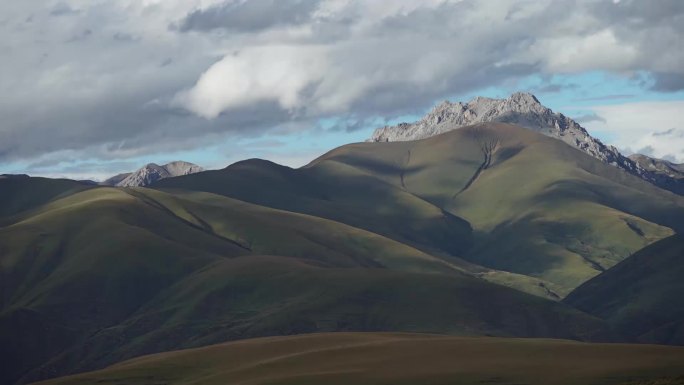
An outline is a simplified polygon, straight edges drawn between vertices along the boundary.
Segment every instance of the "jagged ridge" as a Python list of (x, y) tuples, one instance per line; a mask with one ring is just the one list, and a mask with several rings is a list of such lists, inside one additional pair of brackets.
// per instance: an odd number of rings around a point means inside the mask
[(203, 168), (192, 163), (181, 161), (176, 161), (161, 166), (154, 163), (150, 163), (134, 172), (127, 174), (119, 174), (103, 182), (103, 184), (124, 187), (142, 187), (147, 186), (159, 180), (172, 177), (187, 175), (204, 171)]
[(445, 101), (435, 107), (420, 120), (414, 123), (401, 123), (396, 126), (387, 126), (376, 129), (369, 141), (376, 142), (405, 141), (423, 139), (465, 126), (485, 122), (501, 122), (519, 125), (558, 139), (589, 154), (605, 163), (610, 164), (642, 178), (658, 186), (682, 194), (681, 181), (673, 181), (670, 176), (652, 171), (622, 154), (614, 146), (606, 145), (589, 134), (586, 129), (570, 118), (560, 113), (555, 113), (550, 109), (542, 105), (536, 97), (529, 93), (517, 92), (505, 99), (477, 97), (466, 103)]
[(648, 171), (654, 178), (657, 178), (657, 182), (653, 183), (657, 185), (681, 195), (684, 195), (684, 164), (676, 164), (663, 159), (659, 159), (640, 154), (633, 154), (628, 157), (637, 164), (641, 168)]

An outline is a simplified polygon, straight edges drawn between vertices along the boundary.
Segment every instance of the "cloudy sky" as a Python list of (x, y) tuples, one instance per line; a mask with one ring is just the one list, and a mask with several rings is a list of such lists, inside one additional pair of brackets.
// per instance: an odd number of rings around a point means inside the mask
[(368, 138), (376, 126), (414, 120), (440, 100), (465, 101), (476, 95), (504, 97), (517, 90), (533, 92), (547, 106), (579, 120), (594, 135), (628, 153), (636, 151), (684, 163), (684, 0), (635, 1), (409, 0), (26, 0), (0, 2), (0, 172), (99, 179), (149, 163), (181, 159), (218, 169), (243, 158), (260, 157), (297, 167), (332, 147)]

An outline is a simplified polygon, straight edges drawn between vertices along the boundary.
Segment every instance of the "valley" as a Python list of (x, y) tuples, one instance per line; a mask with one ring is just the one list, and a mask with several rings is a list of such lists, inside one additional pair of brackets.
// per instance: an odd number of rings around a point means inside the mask
[[(503, 123), (481, 123), (420, 140), (351, 144), (336, 148), (297, 170), (259, 159), (241, 161), (225, 168), (160, 179), (148, 187), (110, 187), (75, 181), (13, 176), (1, 177), (0, 258), (0, 356), (6, 364), (0, 373), (3, 382), (20, 384), (115, 366), (58, 383), (85, 383), (100, 373), (116, 384), (138, 381), (116, 363), (151, 354), (175, 354), (220, 343), (272, 336), (291, 336), (293, 340), (348, 338), (381, 342), (378, 349), (395, 350), (394, 345), (421, 346), (452, 357), (462, 344), (477, 353), (479, 344), (502, 345), (501, 372), (493, 376), (499, 383), (536, 382), (512, 369), (518, 352), (532, 349), (530, 354), (569, 354), (571, 346), (606, 359), (603, 348), (624, 352), (624, 362), (641, 361), (650, 347), (593, 344), (638, 342), (682, 345), (682, 312), (676, 300), (684, 291), (677, 278), (682, 265), (680, 232), (684, 229), (684, 197), (665, 190), (553, 138), (519, 126)], [(678, 348), (657, 348), (653, 361), (643, 360), (645, 379), (660, 373), (682, 375), (674, 369), (683, 355)], [(560, 374), (569, 369), (554, 358), (547, 383), (581, 383), (589, 378), (604, 379), (625, 369), (608, 363), (575, 379)], [(332, 371), (334, 380), (397, 383), (390, 371), (380, 379), (348, 369), (357, 348), (351, 346), (349, 362), (328, 370), (316, 363), (314, 373)], [(468, 372), (433, 358), (429, 381), (452, 383), (455, 378), (486, 380), (482, 372)], [(275, 377), (309, 381), (305, 367)], [(444, 337), (388, 337), (385, 332), (431, 333)], [(412, 359), (410, 349), (386, 360), (390, 367)], [(193, 369), (168, 382), (184, 384), (197, 376)], [(308, 338), (306, 333), (357, 332)], [(142, 366), (137, 372), (154, 373), (157, 369)], [(641, 378), (641, 368), (625, 380)], [(233, 381), (232, 374), (214, 381)], [(139, 383), (152, 383), (157, 373)]]

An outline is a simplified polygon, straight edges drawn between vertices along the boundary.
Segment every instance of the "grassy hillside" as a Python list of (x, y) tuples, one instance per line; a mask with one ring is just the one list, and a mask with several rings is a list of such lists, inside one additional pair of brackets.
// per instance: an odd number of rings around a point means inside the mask
[[(684, 198), (659, 189), (553, 139), (512, 125), (490, 124), (456, 130), (424, 141), (393, 143), (362, 143), (339, 147), (298, 171), (260, 160), (243, 161), (225, 169), (164, 180), (155, 189), (95, 187), (69, 181), (32, 178), (0, 178), (0, 316), (0, 383), (24, 382), (98, 368), (140, 355), (255, 337), (333, 331), (405, 331), (470, 336), (543, 337), (599, 341), (624, 340), (626, 333), (643, 341), (681, 343), (681, 315), (676, 304), (681, 250), (679, 236), (658, 241), (684, 229)], [(617, 264), (616, 274), (595, 299), (575, 293), (565, 304), (540, 297), (559, 299), (581, 283)], [(635, 271), (643, 275), (621, 275), (623, 258), (650, 244)], [(610, 324), (618, 325), (622, 334), (615, 334)], [(596, 316), (573, 309), (574, 304)]]
[(467, 222), (444, 211), (428, 202), (365, 173), (344, 165), (335, 165), (332, 170), (317, 170), (300, 169), (296, 170), (267, 161), (253, 159), (236, 163), (224, 169), (160, 181), (154, 185), (159, 189), (178, 188), (186, 190), (211, 192), (266, 206), (327, 218), (392, 238), (406, 244), (429, 250), (439, 244), (439, 250), (446, 250), (455, 255), (470, 247), (471, 229)]
[(40, 178), (30, 178), (26, 176), (0, 176), (0, 212), (0, 218), (21, 212), (44, 204), (52, 200), (91, 188), (92, 186), (79, 182), (73, 180)]
[[(559, 141), (516, 126), (504, 124), (486, 124), (460, 129), (421, 141), (353, 144), (337, 148), (301, 169), (295, 170), (256, 160), (239, 163), (222, 170), (166, 180), (156, 184), (157, 188), (177, 188), (212, 192), (272, 207), (333, 219), (383, 235), (468, 268), (462, 260), (518, 275), (492, 275), (488, 277), (530, 291), (536, 286), (562, 297), (583, 282), (609, 268), (639, 249), (684, 228), (684, 198), (657, 188), (642, 180), (601, 162)], [(524, 275), (537, 280), (525, 282)]]
[(251, 337), (323, 331), (414, 331), (470, 335), (524, 336), (603, 340), (616, 338), (601, 321), (561, 304), (487, 282), (463, 271), (459, 266), (388, 238), (330, 220), (268, 208), (202, 192), (178, 191), (174, 194), (141, 188), (127, 189), (100, 187), (82, 191), (3, 218), (0, 236), (0, 358), (5, 363), (0, 370), (0, 382), (29, 381), (99, 367), (133, 356)]
[(458, 257), (472, 246), (472, 229), (467, 222), (418, 197), (394, 186), (370, 174), (342, 164), (332, 164), (329, 171), (327, 166), (320, 169), (302, 169), (296, 170), (263, 160), (253, 159), (236, 163), (223, 170), (213, 171), (160, 181), (156, 184), (157, 188), (175, 195), (195, 191), (205, 191), (235, 198), (257, 204), (329, 219), (372, 232), (440, 257), (450, 264), (478, 275), (486, 280), (504, 285), (547, 298), (558, 299), (558, 295), (549, 289), (549, 283), (536, 278), (491, 269), (467, 262)]
[[(312, 162), (310, 168), (321, 168), (330, 163), (344, 163), (373, 174), (426, 200), (468, 221), (475, 231), (474, 246), (461, 256), (473, 262), (498, 269), (534, 276), (552, 282), (556, 291), (564, 294), (585, 280), (612, 266), (632, 253), (657, 240), (667, 236), (684, 225), (684, 198), (659, 189), (639, 179), (603, 163), (559, 141), (516, 126), (503, 124), (486, 124), (461, 129), (421, 141), (402, 143), (361, 143), (341, 147)], [(491, 145), (488, 155), (482, 148)]]
[(176, 191), (174, 195), (152, 190), (137, 189), (134, 194), (173, 211), (175, 215), (195, 223), (207, 231), (227, 239), (231, 239), (254, 253), (291, 256), (314, 260), (318, 263), (341, 267), (381, 267), (402, 270), (440, 272), (461, 272), (459, 267), (406, 245), (372, 233), (337, 222), (307, 215), (272, 209), (212, 194), (198, 192)]
[(606, 272), (581, 285), (566, 298), (565, 302), (607, 320), (626, 333), (643, 342), (679, 344), (684, 346), (684, 307), (681, 302), (684, 294), (684, 236), (675, 235), (646, 247)]
[(257, 339), (147, 356), (117, 364), (104, 370), (48, 381), (43, 385), (74, 385), (98, 383), (135, 385), (150, 384), (267, 384), (271, 385), (340, 384), (431, 384), (435, 385), (506, 384), (554, 385), (618, 384), (667, 385), (681, 384), (684, 379), (684, 348), (646, 345), (588, 344), (557, 340), (447, 337), (432, 335), (360, 333), (338, 333)]
[(123, 191), (109, 188), (96, 188), (55, 201), (42, 208), (6, 219), (12, 224), (0, 228), (0, 351), (4, 363), (0, 372), (0, 383), (19, 376), (55, 357), (69, 347), (84, 343), (91, 334), (122, 321), (132, 312), (181, 277), (217, 259), (247, 253), (241, 247), (217, 238), (179, 221), (171, 220), (156, 209), (141, 202)]

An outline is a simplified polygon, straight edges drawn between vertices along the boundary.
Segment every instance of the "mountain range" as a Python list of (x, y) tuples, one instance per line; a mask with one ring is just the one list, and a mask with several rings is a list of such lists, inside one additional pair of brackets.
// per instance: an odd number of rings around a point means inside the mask
[(589, 134), (586, 129), (572, 119), (560, 113), (555, 113), (550, 109), (542, 105), (536, 97), (529, 93), (517, 92), (504, 99), (477, 97), (467, 103), (446, 101), (438, 105), (420, 120), (414, 123), (401, 123), (396, 126), (388, 126), (376, 129), (368, 141), (379, 142), (417, 140), (440, 134), (461, 127), (483, 122), (501, 122), (515, 124), (558, 139), (608, 164), (615, 166), (640, 177), (660, 187), (674, 192), (680, 195), (684, 194), (684, 165), (677, 165), (664, 160), (650, 158), (644, 155), (624, 156), (615, 147), (606, 145)]
[(112, 177), (107, 179), (101, 183), (102, 185), (124, 187), (141, 187), (148, 186), (155, 182), (165, 178), (174, 177), (191, 174), (204, 171), (203, 168), (192, 163), (181, 161), (175, 161), (161, 166), (154, 163), (150, 163), (142, 167), (134, 172), (118, 174)]
[(684, 196), (684, 164), (677, 164), (663, 159), (659, 159), (640, 154), (633, 154), (628, 157), (637, 164), (639, 168), (646, 170), (650, 173), (651, 179), (656, 185)]
[[(47, 384), (126, 383), (435, 383), (623, 384), (657, 379), (663, 384), (675, 384), (684, 374), (684, 346), (645, 346), (638, 343), (684, 345), (681, 277), (683, 267), (684, 197), (657, 186), (637, 170), (668, 174), (667, 163), (642, 164), (595, 140), (568, 118), (549, 112), (530, 94), (515, 94), (504, 102), (480, 97), (467, 104), (443, 104), (418, 123), (378, 129), (370, 142), (343, 145), (296, 169), (252, 158), (218, 170), (195, 172), (193, 165), (144, 167), (138, 178), (120, 177), (116, 185), (130, 179), (147, 187), (105, 186), (68, 180), (15, 176), (0, 176), (0, 383), (21, 384), (58, 377)], [(503, 109), (532, 111), (531, 115), (498, 114)], [(638, 171), (620, 166), (623, 158)], [(532, 363), (541, 377), (530, 377)], [(482, 120), (463, 126), (465, 120)]]

